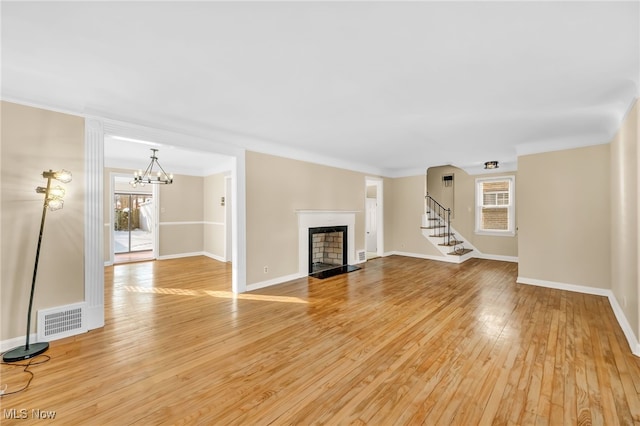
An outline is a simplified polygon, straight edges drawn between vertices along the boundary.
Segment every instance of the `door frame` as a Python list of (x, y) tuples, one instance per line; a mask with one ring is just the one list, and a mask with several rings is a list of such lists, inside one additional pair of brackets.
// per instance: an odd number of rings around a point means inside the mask
[[(232, 234), (233, 238), (232, 251), (232, 292), (237, 293), (247, 292), (246, 249), (246, 196), (245, 149), (229, 143), (215, 142), (216, 137), (203, 138), (179, 132), (159, 129), (97, 116), (85, 115), (84, 151), (85, 167), (85, 193), (84, 253), (85, 257), (84, 274), (84, 300), (86, 307), (86, 324), (89, 331), (104, 326), (105, 315), (104, 292), (105, 239), (107, 234), (105, 230), (105, 190), (104, 151), (105, 135), (115, 135), (170, 144), (180, 141), (183, 147), (218, 153), (232, 157), (232, 190), (234, 202), (232, 204)], [(224, 140), (224, 134), (217, 138)]]
[[(366, 186), (376, 186), (376, 199), (377, 203), (376, 208), (376, 228), (377, 238), (376, 243), (377, 247), (376, 254), (378, 256), (384, 256), (384, 215), (383, 217), (384, 208), (383, 179), (378, 177), (365, 177), (365, 210), (366, 208)], [(366, 225), (365, 228), (364, 232), (365, 244), (365, 252), (366, 250)]]
[(225, 214), (224, 218), (225, 234), (225, 244), (224, 257), (226, 262), (232, 262), (233, 244), (233, 237), (232, 226), (233, 222), (232, 205), (235, 201), (233, 198), (232, 180), (232, 176), (224, 176), (225, 194)]

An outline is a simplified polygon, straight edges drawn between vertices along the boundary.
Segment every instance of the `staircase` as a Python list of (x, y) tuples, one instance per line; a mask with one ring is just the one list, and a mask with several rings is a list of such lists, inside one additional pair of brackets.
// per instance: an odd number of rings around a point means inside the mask
[(443, 206), (428, 194), (426, 197), (426, 214), (423, 216), (421, 229), (423, 234), (442, 254), (444, 258), (443, 260), (455, 263), (461, 263), (474, 256), (472, 253), (474, 250), (471, 245), (460, 236), (451, 225), (451, 209)]

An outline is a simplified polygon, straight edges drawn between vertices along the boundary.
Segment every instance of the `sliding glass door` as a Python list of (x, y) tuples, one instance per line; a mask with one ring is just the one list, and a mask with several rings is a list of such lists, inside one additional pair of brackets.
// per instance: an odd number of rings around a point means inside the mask
[(151, 251), (153, 248), (153, 200), (151, 194), (114, 193), (114, 205), (115, 209), (114, 220), (114, 254), (137, 252), (142, 251)]

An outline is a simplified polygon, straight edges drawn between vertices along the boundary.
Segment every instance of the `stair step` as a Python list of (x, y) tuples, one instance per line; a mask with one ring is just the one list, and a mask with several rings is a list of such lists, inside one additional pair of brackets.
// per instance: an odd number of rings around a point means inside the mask
[(462, 241), (452, 240), (448, 243), (450, 244), (443, 243), (437, 245), (441, 246), (455, 246), (463, 243)]
[(441, 238), (449, 236), (452, 234), (442, 233), (440, 234), (434, 234), (429, 236), (432, 237)]
[(452, 252), (448, 253), (448, 255), (454, 255), (461, 256), (470, 252), (474, 250), (467, 248), (460, 248), (462, 249), (455, 250)]
[(429, 227), (421, 226), (421, 229), (437, 229), (444, 228), (447, 226), (443, 225), (435, 225), (431, 226), (427, 226)]

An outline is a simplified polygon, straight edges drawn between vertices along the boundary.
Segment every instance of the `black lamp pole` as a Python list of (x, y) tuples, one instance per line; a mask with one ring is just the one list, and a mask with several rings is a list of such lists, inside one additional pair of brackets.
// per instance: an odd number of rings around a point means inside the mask
[(47, 183), (41, 221), (33, 274), (27, 317), (27, 321), (26, 342), (24, 346), (17, 347), (6, 352), (3, 357), (4, 362), (13, 362), (31, 358), (40, 354), (49, 349), (49, 342), (41, 342), (30, 344), (31, 315), (35, 289), (37, 271), (45, 221), (49, 200), (49, 194), (53, 173), (50, 169), (49, 173), (42, 174), (48, 178)]

